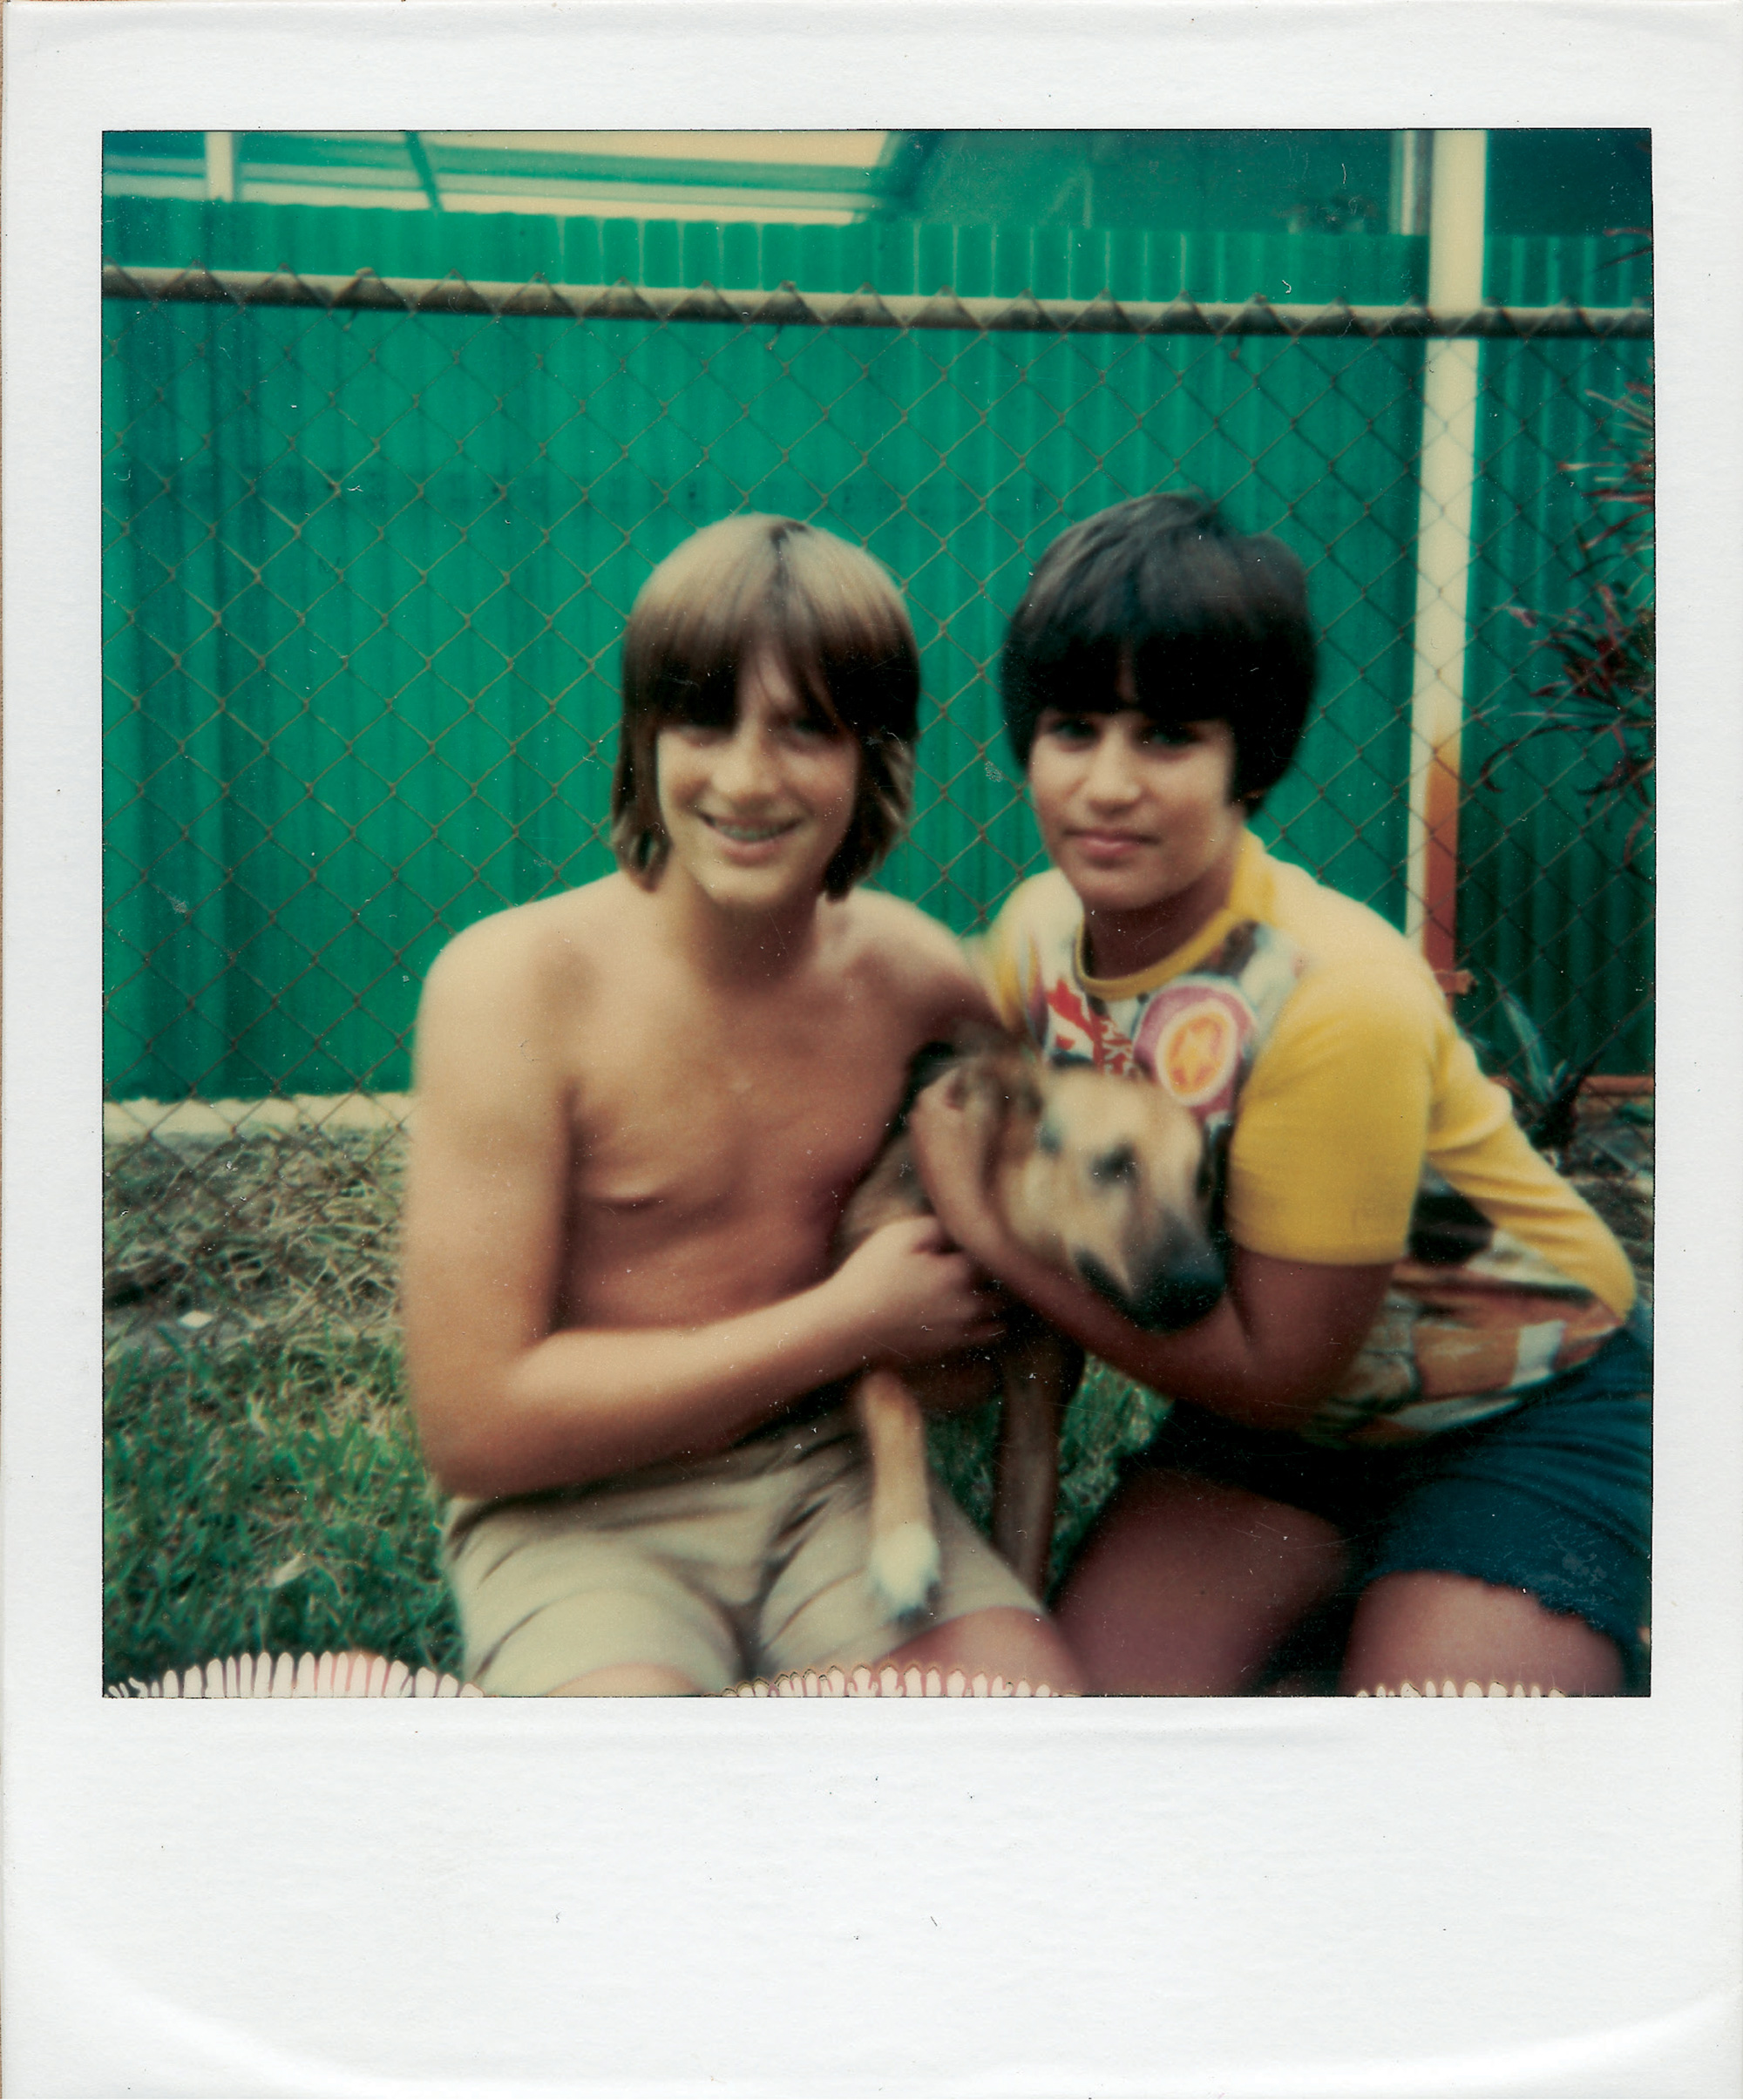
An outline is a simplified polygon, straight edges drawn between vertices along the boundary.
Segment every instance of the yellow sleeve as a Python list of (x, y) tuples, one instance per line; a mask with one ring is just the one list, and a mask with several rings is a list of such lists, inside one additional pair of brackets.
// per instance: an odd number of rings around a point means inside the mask
[(1446, 1178), (1497, 1225), (1520, 1240), (1569, 1277), (1592, 1291), (1619, 1317), (1626, 1317), (1638, 1292), (1629, 1257), (1589, 1204), (1533, 1148), (1516, 1123), (1503, 1091), (1482, 1075), (1468, 1044), (1454, 1036), (1445, 1060), (1429, 1155)]
[(1025, 1033), (1026, 992), (1021, 959), (1029, 945), (1017, 922), (1027, 884), (1010, 896), (987, 934), (966, 944), (972, 964), (994, 1006), (1001, 1025), (1016, 1035)]
[(1327, 966), (1310, 973), (1291, 997), (1243, 1092), (1230, 1152), (1226, 1223), (1235, 1242), (1254, 1252), (1282, 1259), (1361, 1266), (1395, 1260), (1404, 1253), (1428, 1146), (1440, 1037), (1450, 1025), (1433, 988), (1394, 966), (1364, 964)]

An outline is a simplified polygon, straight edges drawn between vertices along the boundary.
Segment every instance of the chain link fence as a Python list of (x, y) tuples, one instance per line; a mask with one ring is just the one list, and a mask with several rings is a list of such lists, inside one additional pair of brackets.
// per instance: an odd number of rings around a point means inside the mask
[[(1596, 507), (1640, 449), (1618, 410), (1650, 382), (1650, 316), (1643, 308), (1519, 307), (1432, 317), (1421, 308), (979, 299), (396, 281), (109, 267), (105, 272), (107, 1132), (132, 1144), (113, 1163), (110, 1295), (121, 1324), (272, 1299), (286, 1319), (387, 1320), (395, 1181), (417, 986), (441, 945), (478, 916), (604, 874), (619, 634), (641, 581), (692, 530), (742, 508), (791, 513), (868, 546), (902, 584), (921, 640), (927, 694), (914, 828), (879, 879), (968, 934), (1041, 857), (999, 721), (994, 671), (1005, 624), (1039, 555), (1066, 525), (1136, 492), (1190, 484), (1215, 496), (1244, 529), (1278, 532), (1305, 559), (1324, 645), (1319, 704), (1296, 769), (1260, 820), (1268, 844), (1402, 925), (1421, 925), (1479, 1033), (1516, 998), (1550, 1060), (1636, 1074), (1651, 1067), (1651, 850), (1602, 781), (1611, 760), (1588, 732), (1535, 734), (1546, 627), (1588, 602)], [(1428, 456), (1464, 447), (1460, 651), (1437, 674), (1463, 709), (1462, 750), (1425, 748), (1420, 627)], [(1450, 352), (1478, 374), (1471, 428), (1441, 423), (1434, 371)], [(1460, 769), (1451, 817), (1424, 801), (1434, 765)]]

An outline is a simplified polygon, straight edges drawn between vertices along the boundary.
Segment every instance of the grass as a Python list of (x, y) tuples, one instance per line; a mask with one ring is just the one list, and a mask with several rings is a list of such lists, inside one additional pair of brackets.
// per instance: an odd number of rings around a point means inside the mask
[(140, 1140), (111, 1147), (105, 1169), (105, 1679), (116, 1683), (244, 1650), (365, 1647), (443, 1670), (458, 1665), (458, 1630), (439, 1563), (439, 1508), (423, 1469), (408, 1409), (395, 1307), (396, 1236), (404, 1143), (397, 1131), (323, 1133), (308, 1128), (209, 1140)]
[(112, 1683), (241, 1651), (367, 1649), (444, 1670), (458, 1666), (458, 1634), (438, 1558), (438, 1515), (408, 1420), (397, 1340), (317, 1333), (295, 1343), (242, 1342), (220, 1350), (197, 1340), (122, 1352), (112, 1364), (105, 1417), (105, 1680)]
[[(410, 1417), (395, 1305), (397, 1225), (404, 1143), (397, 1131), (323, 1133), (308, 1128), (195, 1141), (142, 1139), (111, 1147), (105, 1180), (105, 1682), (146, 1679), (233, 1652), (365, 1648), (443, 1671), (459, 1669), (458, 1630), (439, 1562), (439, 1507), (424, 1474)], [(1166, 1403), (1093, 1363), (1066, 1417), (1052, 1578), (1055, 1582), (1113, 1486), (1120, 1455), (1141, 1446), (1162, 1419)], [(1632, 1175), (1651, 1162), (1651, 1128), (1632, 1131), (1619, 1114), (1567, 1163), (1651, 1281), (1651, 1201)], [(996, 1409), (934, 1424), (933, 1453), (946, 1482), (983, 1529), (990, 1520)]]
[[(1061, 1440), (1061, 1478), (1048, 1581), (1049, 1594), (1063, 1575), (1085, 1533), (1115, 1487), (1120, 1459), (1146, 1444), (1166, 1413), (1166, 1402), (1093, 1359), (1063, 1420)], [(942, 1419), (931, 1426), (929, 1442), (934, 1466), (965, 1511), (985, 1533), (990, 1531), (999, 1409), (996, 1404), (968, 1415)]]

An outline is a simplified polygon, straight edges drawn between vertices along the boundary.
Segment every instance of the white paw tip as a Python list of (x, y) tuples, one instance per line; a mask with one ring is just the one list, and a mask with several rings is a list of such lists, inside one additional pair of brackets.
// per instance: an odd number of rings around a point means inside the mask
[(899, 1616), (916, 1611), (925, 1604), (940, 1578), (940, 1558), (937, 1540), (929, 1525), (911, 1521), (873, 1541), (867, 1573), (873, 1591), (885, 1609)]

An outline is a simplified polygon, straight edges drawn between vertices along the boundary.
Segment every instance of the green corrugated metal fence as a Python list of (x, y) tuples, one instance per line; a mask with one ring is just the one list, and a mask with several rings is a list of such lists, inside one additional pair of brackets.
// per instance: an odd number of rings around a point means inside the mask
[[(1263, 826), (1290, 856), (1401, 918), (1421, 345), (1406, 342), (1095, 336), (323, 313), (106, 302), (108, 1087), (159, 1098), (403, 1087), (417, 982), (444, 939), (482, 912), (602, 873), (619, 632), (640, 581), (693, 528), (742, 507), (793, 512), (866, 544), (904, 583), (922, 641), (928, 699), (918, 823), (883, 879), (964, 931), (983, 921), (1038, 850), (998, 728), (993, 671), (1004, 624), (1038, 555), (1066, 524), (1143, 488), (1194, 484), (1223, 498), (1242, 525), (1279, 532), (1308, 562), (1326, 647), (1319, 716)], [(1419, 288), (1423, 244), (1407, 240), (1088, 234), (1063, 229), (685, 227), (116, 201), (106, 248), (120, 261), (506, 279), (770, 286), (1083, 297), (1399, 301)], [(1638, 1007), (1604, 1060), (1613, 1069), (1649, 1064), (1650, 915), (1644, 886), (1585, 815), (1581, 755), (1543, 749), (1467, 815), (1474, 876), (1461, 894), (1462, 959), (1508, 976), (1567, 1053), (1580, 1053)], [(1580, 493), (1560, 464), (1598, 456), (1606, 395), (1645, 367), (1641, 346), (1487, 345), (1472, 701), (1487, 706), (1521, 691), (1520, 602), (1547, 613), (1566, 603)], [(1624, 304), (1644, 285), (1622, 242), (1492, 242), (1491, 280), (1536, 268), (1590, 303)]]

